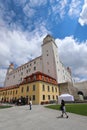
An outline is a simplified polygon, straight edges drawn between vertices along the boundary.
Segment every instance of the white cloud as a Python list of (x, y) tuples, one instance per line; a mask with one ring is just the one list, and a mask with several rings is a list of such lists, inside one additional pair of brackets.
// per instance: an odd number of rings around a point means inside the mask
[(45, 5), (47, 2), (47, 0), (30, 0), (29, 5), (32, 7)]
[(65, 14), (66, 13), (65, 8), (67, 5), (67, 0), (64, 0), (60, 1), (60, 16), (62, 19)]
[(35, 9), (31, 8), (28, 3), (27, 5), (26, 3), (26, 6), (24, 6), (23, 10), (26, 16), (31, 17), (35, 14)]
[[(21, 30), (13, 30), (13, 31), (5, 29), (4, 30), (0, 30), (0, 50), (1, 48), (0, 55), (0, 60), (1, 58), (0, 62), (7, 65), (11, 62), (13, 61), (18, 65), (19, 65), (29, 60), (30, 57), (31, 59), (31, 53), (33, 56), (34, 57), (40, 54), (40, 50), (38, 51), (37, 52), (39, 45), (40, 47), (43, 36), (47, 33), (45, 28), (43, 27), (45, 26), (41, 26), (39, 29), (35, 29), (34, 31), (30, 33), (26, 32), (22, 32)], [(23, 56), (22, 57), (22, 58), (19, 57)]]
[(33, 1), (35, 0), (31, 0), (29, 1), (25, 4), (24, 5), (23, 10), (26, 16), (29, 17), (33, 17), (35, 15), (36, 11), (34, 7), (42, 6), (46, 4), (47, 2), (47, 0), (41, 1), (43, 0), (37, 0)]
[(2, 69), (0, 65), (0, 87), (3, 87), (4, 81), (6, 75), (7, 69)]
[(69, 7), (69, 11), (68, 12), (69, 16), (70, 16), (73, 17), (71, 16), (78, 17), (79, 16), (81, 8), (81, 1), (80, 0), (76, 1), (78, 0), (72, 0), (70, 6)]
[(24, 6), (26, 4), (27, 0), (13, 0), (14, 2), (15, 4), (16, 2), (16, 5)]
[(87, 57), (87, 41), (82, 43), (80, 43), (72, 37), (65, 37), (64, 39), (60, 40), (61, 39), (56, 39), (56, 42), (58, 46), (59, 53), (60, 59), (66, 66), (70, 66), (72, 70), (72, 72), (74, 79), (78, 77), (79, 80), (87, 79), (87, 59), (86, 61)]
[(47, 2), (47, 0), (42, 1), (44, 0), (13, 0), (16, 5), (24, 7), (24, 5), (25, 7), (28, 3), (30, 7), (42, 6), (46, 4)]
[(82, 8), (82, 10), (80, 14), (79, 22), (83, 27), (83, 25), (87, 25), (87, 0), (84, 0), (84, 4)]
[[(57, 2), (59, 3), (52, 5), (52, 12), (55, 14), (60, 16), (60, 18), (63, 18), (66, 12), (65, 9), (67, 5), (67, 0), (63, 0), (59, 1)], [(51, 0), (51, 2), (52, 2), (52, 1)]]
[(44, 26), (44, 22), (43, 24), (39, 24), (34, 31), (30, 32), (25, 31), (24, 33), (21, 29), (17, 29), (17, 27), (15, 31), (15, 29), (11, 30), (5, 27), (7, 26), (2, 27), (4, 26), (2, 26), (0, 29), (0, 82), (4, 81), (5, 77), (5, 74), (3, 72), (5, 71), (3, 67), (8, 68), (9, 64), (12, 62), (18, 66), (20, 66), (20, 65), (25, 63), (34, 58), (36, 58), (36, 57), (41, 55), (41, 46), (43, 39), (43, 38), (48, 32)]

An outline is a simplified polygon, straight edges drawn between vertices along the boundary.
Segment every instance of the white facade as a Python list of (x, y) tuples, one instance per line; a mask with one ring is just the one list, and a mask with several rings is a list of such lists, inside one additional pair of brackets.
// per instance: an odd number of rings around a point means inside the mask
[(36, 58), (31, 61), (27, 62), (29, 63), (24, 64), (19, 67), (15, 69), (13, 64), (10, 65), (8, 69), (5, 81), (5, 86), (9, 86), (13, 85), (18, 84), (22, 81), (24, 77), (31, 75), (31, 74), (36, 72), (39, 71), (48, 75), (49, 75), (57, 80), (58, 83), (64, 83), (62, 82), (72, 81), (71, 74), (70, 75), (70, 70), (68, 67), (68, 71), (60, 61), (59, 58), (58, 53), (58, 49), (56, 44), (53, 38), (49, 35), (48, 35), (44, 38), (42, 46), (42, 54), (41, 56)]

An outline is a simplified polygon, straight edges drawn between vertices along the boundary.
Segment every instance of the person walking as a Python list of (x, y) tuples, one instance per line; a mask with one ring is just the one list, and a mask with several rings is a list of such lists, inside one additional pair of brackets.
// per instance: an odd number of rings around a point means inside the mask
[(29, 102), (30, 110), (32, 109), (32, 102), (31, 97)]
[(65, 103), (65, 102), (62, 98), (61, 103), (61, 104), (60, 108), (62, 112), (61, 118), (62, 117), (64, 116), (65, 113), (67, 119), (68, 117), (68, 116), (66, 112)]

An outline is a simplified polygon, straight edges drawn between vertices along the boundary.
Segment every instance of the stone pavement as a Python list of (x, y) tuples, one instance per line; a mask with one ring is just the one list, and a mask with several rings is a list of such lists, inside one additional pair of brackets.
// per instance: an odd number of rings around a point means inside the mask
[(68, 119), (64, 118), (58, 118), (61, 114), (61, 112), (57, 110), (47, 109), (49, 108), (44, 108), (44, 106), (38, 105), (33, 105), (32, 108), (33, 106), (32, 110), (29, 110), (29, 106), (27, 105), (25, 106), (15, 106), (11, 108), (4, 109), (0, 109), (0, 130), (59, 130), (57, 129), (62, 130), (86, 130), (87, 128), (87, 118), (86, 116), (82, 116), (74, 114), (68, 113), (69, 117)]

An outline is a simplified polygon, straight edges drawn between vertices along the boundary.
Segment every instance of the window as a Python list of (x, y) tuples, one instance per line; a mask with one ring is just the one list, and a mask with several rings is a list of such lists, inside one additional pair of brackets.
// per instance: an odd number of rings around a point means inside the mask
[(34, 75), (33, 79), (36, 80), (36, 75)]
[(53, 96), (53, 101), (54, 99), (54, 94)]
[(35, 100), (35, 95), (33, 95), (32, 98), (32, 100)]
[(42, 91), (45, 91), (45, 85), (42, 85)]
[(22, 77), (21, 76), (20, 81), (22, 81)]
[(33, 85), (33, 91), (35, 91), (35, 85)]
[(26, 73), (28, 73), (28, 70), (26, 70)]
[(48, 93), (50, 91), (50, 87), (48, 85)]
[(16, 89), (16, 93), (17, 95), (17, 91)]
[(27, 91), (26, 89), (27, 93), (29, 90), (29, 86), (27, 86)]
[(56, 98), (58, 101), (58, 96), (56, 94)]
[(6, 94), (7, 96), (7, 92), (6, 90)]
[(50, 79), (50, 82), (52, 82), (52, 79)]
[(52, 87), (52, 92), (54, 92), (54, 87)]
[(36, 64), (36, 61), (34, 61), (34, 64)]
[(44, 76), (42, 76), (42, 80), (44, 80)]
[(14, 92), (13, 90), (13, 94), (14, 96)]
[(21, 91), (23, 93), (24, 88), (22, 86)]
[(30, 76), (28, 79), (28, 82), (32, 81), (31, 80)]
[(23, 75), (23, 72), (21, 72), (21, 75)]
[(48, 95), (48, 100), (50, 100), (50, 95)]
[(34, 70), (36, 70), (36, 67), (34, 67)]
[(47, 82), (49, 80), (47, 76), (46, 79)]
[(57, 88), (55, 88), (56, 93), (57, 92)]
[(43, 95), (43, 100), (45, 100), (45, 95)]

